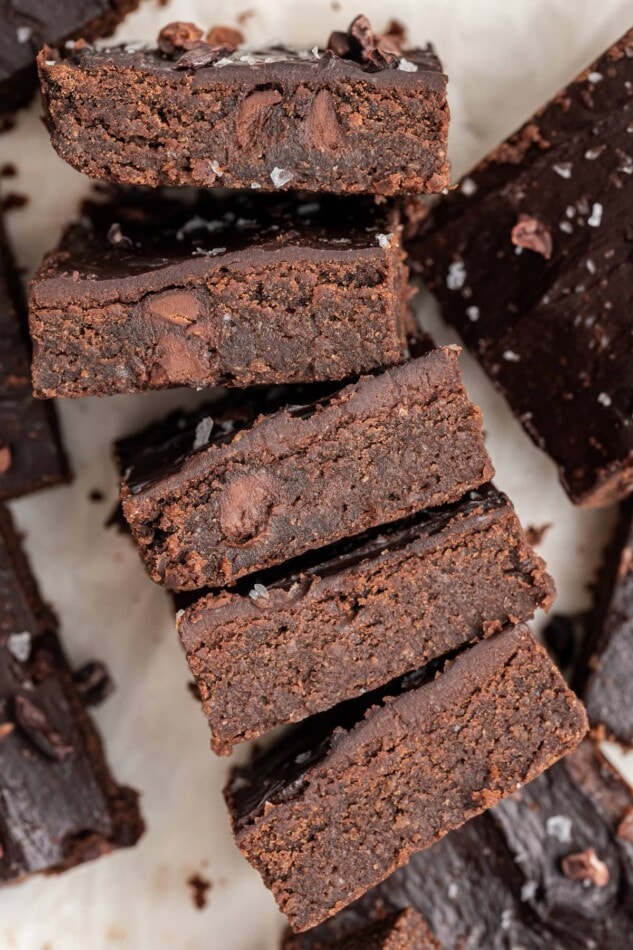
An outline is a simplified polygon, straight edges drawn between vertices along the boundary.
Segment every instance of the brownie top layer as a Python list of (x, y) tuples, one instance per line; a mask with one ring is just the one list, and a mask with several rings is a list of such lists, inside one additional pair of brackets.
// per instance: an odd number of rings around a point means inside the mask
[(306, 950), (349, 934), (368, 922), (412, 905), (427, 918), (445, 950), (490, 950), (513, 950), (518, 947), (533, 950), (556, 946), (557, 950), (623, 950), (628, 946), (633, 922), (633, 791), (587, 739), (573, 752), (520, 791), (424, 851), (414, 855), (409, 863), (333, 918), (308, 933), (288, 939), (287, 948)]
[(455, 658), (445, 657), (391, 682), (384, 687), (340, 704), (333, 709), (315, 716), (288, 730), (281, 741), (258, 755), (246, 766), (236, 769), (228, 786), (235, 830), (239, 831), (262, 813), (267, 802), (278, 804), (299, 796), (309, 780), (309, 773), (318, 764), (327, 758), (329, 767), (336, 768), (337, 761), (363, 744), (368, 734), (379, 735), (386, 729), (391, 715), (389, 708), (395, 702), (399, 719), (410, 722), (412, 727), (449, 698), (471, 690), (473, 679), (485, 677), (501, 662), (510, 660), (525, 639), (531, 636), (527, 628), (520, 624), (457, 654)]
[[(627, 34), (461, 181), (461, 186), (437, 204), (411, 245), (411, 255), (438, 296), (447, 319), (456, 325), (465, 342), (474, 350), (534, 440), (556, 460), (572, 498), (580, 503), (605, 504), (630, 491), (631, 475), (618, 487), (618, 467), (631, 465), (633, 450), (631, 351), (631, 321), (629, 301), (630, 223), (633, 212), (633, 156), (630, 130), (633, 126), (633, 32)], [(607, 483), (613, 478), (616, 484), (612, 497)]]
[(332, 33), (326, 48), (297, 49), (281, 44), (274, 44), (264, 49), (250, 49), (232, 42), (209, 42), (202, 39), (202, 31), (191, 24), (174, 23), (164, 28), (159, 35), (157, 44), (124, 44), (96, 51), (85, 43), (63, 51), (47, 50), (45, 65), (52, 65), (60, 61), (89, 70), (111, 60), (118, 68), (138, 70), (159, 74), (169, 71), (194, 71), (193, 90), (220, 83), (239, 83), (261, 71), (268, 81), (317, 84), (338, 79), (357, 80), (361, 76), (377, 86), (387, 85), (421, 86), (442, 92), (447, 80), (432, 46), (402, 50), (398, 39), (376, 35), (365, 17), (359, 16), (353, 21), (347, 33)]
[[(394, 205), (378, 205), (371, 199), (360, 197), (251, 195), (238, 193), (218, 194), (194, 189), (156, 191), (140, 188), (112, 190), (109, 202), (88, 201), (83, 206), (81, 219), (65, 231), (58, 249), (48, 255), (38, 273), (32, 292), (36, 304), (43, 305), (71, 283), (76, 294), (78, 281), (107, 282), (110, 294), (139, 274), (151, 280), (151, 273), (188, 262), (190, 273), (208, 271), (210, 266), (222, 267), (237, 255), (245, 265), (261, 260), (261, 254), (277, 253), (287, 258), (292, 247), (301, 259), (313, 260), (323, 256), (344, 256), (362, 249), (378, 255), (394, 241), (399, 215)], [(90, 286), (91, 296), (98, 290)]]

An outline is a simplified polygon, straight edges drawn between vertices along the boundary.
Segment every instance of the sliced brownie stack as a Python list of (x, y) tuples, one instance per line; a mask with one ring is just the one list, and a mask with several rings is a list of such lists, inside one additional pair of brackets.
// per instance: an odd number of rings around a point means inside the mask
[[(481, 415), (463, 389), (456, 348), (436, 348), (416, 330), (409, 308), (411, 292), (401, 244), (403, 196), (443, 190), (447, 183), (445, 77), (432, 49), (402, 51), (396, 38), (375, 36), (365, 18), (359, 16), (346, 34), (332, 34), (327, 50), (247, 52), (216, 29), (207, 40), (190, 24), (173, 24), (161, 32), (157, 49), (44, 51), (40, 66), (53, 145), (75, 167), (116, 185), (220, 185), (249, 190), (220, 197), (205, 192), (117, 191), (104, 206), (93, 203), (44, 262), (31, 289), (35, 390), (43, 396), (131, 392), (176, 385), (232, 387), (232, 392), (192, 413), (179, 412), (118, 444), (123, 512), (150, 575), (182, 601), (177, 623), (220, 753), (283, 724), (296, 723), (287, 734), (232, 775), (226, 793), (238, 845), (260, 872), (297, 931), (312, 927), (367, 891), (423, 848), (516, 789), (575, 746), (586, 730), (583, 711), (523, 623), (553, 600), (553, 584), (528, 543), (509, 501), (489, 483), (494, 472), (483, 443)], [(365, 937), (384, 947), (416, 925), (409, 915)], [(253, 192), (292, 190), (287, 195), (255, 196)]]

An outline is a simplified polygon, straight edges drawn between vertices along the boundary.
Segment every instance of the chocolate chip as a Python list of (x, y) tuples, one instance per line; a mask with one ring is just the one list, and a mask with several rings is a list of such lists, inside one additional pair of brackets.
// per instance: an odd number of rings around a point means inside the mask
[(55, 761), (64, 761), (74, 750), (72, 745), (65, 740), (61, 734), (52, 728), (45, 712), (28, 698), (19, 694), (15, 699), (15, 717), (18, 725), (36, 748), (45, 755)]
[(524, 214), (519, 214), (518, 221), (512, 229), (511, 238), (513, 244), (540, 254), (547, 260), (551, 258), (553, 246), (551, 233), (545, 225), (534, 217)]
[(311, 145), (317, 148), (336, 148), (340, 145), (341, 137), (340, 128), (331, 95), (327, 90), (322, 89), (316, 94), (306, 120), (306, 133)]
[(233, 52), (233, 48), (223, 46), (217, 47), (213, 47), (206, 43), (201, 41), (187, 51), (182, 54), (174, 64), (173, 68), (178, 70), (191, 68), (192, 69), (203, 68), (212, 65)]
[(238, 30), (229, 26), (217, 25), (212, 28), (208, 33), (205, 40), (213, 47), (218, 47), (222, 46), (226, 48), (232, 47), (234, 50), (244, 42), (244, 35)]
[(189, 44), (195, 43), (203, 37), (203, 31), (194, 24), (189, 22), (174, 21), (162, 28), (158, 36), (158, 45), (160, 50), (165, 53), (171, 55), (177, 51), (189, 48)]
[(4, 443), (0, 443), (0, 475), (5, 474), (11, 468), (12, 462), (12, 455), (10, 447)]
[(104, 702), (114, 691), (114, 684), (108, 669), (104, 663), (99, 661), (90, 661), (74, 672), (73, 676), (76, 687), (85, 705), (90, 706), (97, 706)]
[(350, 40), (355, 41), (361, 51), (368, 51), (374, 46), (374, 36), (372, 27), (368, 18), (363, 15), (359, 15), (353, 20), (348, 29), (348, 33)]
[(213, 884), (197, 873), (188, 878), (187, 883), (191, 891), (192, 899), (195, 907), (200, 910), (204, 909), (207, 903), (207, 895)]
[(282, 100), (282, 94), (275, 88), (257, 90), (248, 95), (241, 104), (236, 116), (235, 129), (236, 141), (241, 148), (245, 148), (256, 139), (256, 132), (260, 132), (269, 116), (271, 108)]
[(590, 847), (581, 852), (569, 855), (563, 858), (561, 864), (563, 872), (569, 880), (599, 887), (604, 887), (609, 883), (610, 873), (607, 865), (597, 857), (594, 849)]

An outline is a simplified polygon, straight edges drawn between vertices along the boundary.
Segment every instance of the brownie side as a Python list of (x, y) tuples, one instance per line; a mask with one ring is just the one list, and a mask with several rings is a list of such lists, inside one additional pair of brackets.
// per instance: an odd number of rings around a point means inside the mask
[(221, 755), (230, 752), (235, 742), (255, 738), (280, 724), (297, 721), (369, 690), (475, 640), (532, 617), (537, 607), (548, 608), (555, 590), (541, 559), (533, 553), (508, 498), (490, 487), (470, 494), (450, 508), (422, 513), (410, 521), (374, 531), (370, 536), (343, 545), (345, 551), (307, 567), (300, 563), (277, 579), (263, 574), (247, 578), (237, 591), (213, 591), (188, 607), (178, 619), (179, 632), (213, 732), (212, 748)]
[(633, 124), (633, 35), (631, 31), (468, 175), (457, 190), (437, 205), (410, 246), (411, 256), (440, 303), (446, 319), (455, 326), (534, 441), (556, 461), (564, 487), (575, 503), (588, 506), (607, 505), (627, 496), (633, 488), (632, 378), (630, 373), (631, 323), (629, 304), (630, 232), (633, 201), (630, 129)]
[(36, 55), (44, 44), (62, 45), (66, 40), (80, 36), (88, 40), (111, 35), (124, 17), (138, 6), (139, 0), (67, 0), (63, 3), (53, 3), (49, 0), (30, 0), (26, 9), (19, 9), (26, 5), (6, 4), (3, 10), (3, 28), (0, 34), (0, 113), (11, 112), (29, 103), (37, 87)]
[(376, 923), (371, 924), (344, 938), (315, 944), (315, 950), (440, 950), (440, 944), (435, 938), (423, 917), (411, 907)]
[(575, 684), (586, 705), (591, 725), (606, 732), (609, 736), (629, 746), (633, 746), (633, 501), (629, 501), (622, 505), (615, 537), (606, 556), (599, 583), (595, 606), (588, 619), (586, 638), (575, 672)]
[[(633, 845), (630, 837), (633, 791), (588, 739), (573, 752), (519, 792), (447, 836), (431, 848), (412, 857), (409, 863), (334, 917), (307, 933), (287, 937), (283, 950), (306, 950), (334, 943), (372, 922), (412, 906), (427, 918), (445, 950), (461, 950), (465, 945), (475, 950), (555, 947), (559, 950), (590, 950), (628, 947), (633, 921)], [(575, 873), (569, 859), (584, 854), (586, 873)]]
[(184, 385), (196, 388), (339, 380), (403, 361), (410, 323), (408, 274), (400, 241), (399, 213), (395, 207), (378, 208), (367, 199), (267, 199), (236, 195), (217, 200), (204, 193), (168, 198), (122, 193), (105, 206), (88, 203), (81, 221), (69, 227), (58, 248), (46, 256), (30, 288), (30, 328), (34, 343), (33, 374), (35, 394), (41, 397), (122, 393)]
[(448, 185), (446, 76), (431, 49), (405, 51), (403, 68), (370, 69), (329, 52), (298, 52), (279, 48), (260, 52), (239, 50), (200, 68), (183, 69), (173, 58), (153, 48), (135, 51), (121, 47), (105, 50), (42, 51), (38, 60), (47, 121), (53, 145), (62, 158), (93, 178), (128, 184), (217, 186), (267, 190), (291, 188), (317, 192), (396, 194), (440, 191)]
[(461, 380), (457, 348), (443, 348), (378, 375), (363, 377), (323, 402), (309, 407), (287, 407), (236, 432), (226, 444), (215, 442), (171, 463), (166, 459), (159, 474), (136, 482), (133, 467), (122, 485), (123, 510), (151, 577), (172, 590), (224, 585), (252, 571), (274, 565), (309, 550), (408, 515), (417, 510), (455, 501), (470, 489), (490, 480), (493, 471), (483, 443), (480, 411), (469, 402)]
[(0, 628), (0, 884), (13, 883), (33, 873), (57, 873), (118, 848), (133, 846), (144, 830), (136, 791), (116, 785), (109, 771), (99, 737), (81, 702), (56, 632), (54, 617), (42, 602), (7, 509), (0, 509), (0, 610), (3, 619)]
[(538, 775), (578, 744), (586, 730), (585, 712), (526, 627), (516, 627), (470, 647), (431, 678), (409, 677), (378, 696), (373, 693), (295, 728), (246, 766), (236, 770), (225, 792), (238, 846), (264, 879), (296, 932), (305, 930), (332, 915), (390, 874), (410, 857)]
[(0, 349), (0, 502), (70, 480), (70, 472), (61, 439), (57, 417), (53, 406), (33, 400), (30, 373), (30, 347), (26, 322), (26, 308), (15, 263), (0, 221), (0, 335), (2, 342)]

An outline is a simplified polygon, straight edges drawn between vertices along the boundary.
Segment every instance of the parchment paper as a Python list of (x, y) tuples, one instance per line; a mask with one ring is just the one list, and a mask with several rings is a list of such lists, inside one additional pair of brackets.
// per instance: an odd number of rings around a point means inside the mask
[[(116, 777), (141, 789), (149, 831), (136, 849), (109, 857), (59, 877), (32, 880), (0, 893), (0, 948), (23, 950), (158, 950), (273, 950), (284, 922), (272, 898), (233, 845), (221, 793), (230, 761), (211, 754), (206, 721), (187, 688), (190, 676), (173, 627), (170, 605), (164, 593), (149, 581), (129, 540), (102, 526), (116, 498), (116, 479), (110, 453), (111, 440), (178, 404), (200, 400), (199, 394), (178, 392), (64, 402), (60, 410), (76, 478), (72, 486), (42, 493), (12, 505), (44, 591), (61, 617), (66, 648), (77, 665), (97, 655), (108, 662), (117, 684), (117, 693), (95, 713)], [(364, 0), (362, 8), (381, 29), (392, 15), (408, 25), (412, 41), (434, 41), (449, 75), (452, 113), (451, 156), (457, 177), (631, 25), (631, 0), (414, 0), (388, 3)], [(552, 463), (533, 446), (472, 359), (463, 354), (463, 367), (470, 394), (484, 408), (488, 445), (497, 470), (496, 483), (511, 496), (525, 525), (553, 524), (539, 550), (546, 558), (560, 590), (555, 610), (576, 611), (589, 605), (588, 588), (613, 521), (613, 511), (583, 512), (573, 508), (560, 487)], [(35, 104), (12, 132), (0, 137), (0, 162), (14, 161), (20, 176), (4, 185), (30, 196), (29, 206), (8, 216), (19, 260), (30, 272), (74, 213), (89, 183), (57, 158), (49, 144)], [(175, 0), (163, 7), (155, 0), (146, 0), (117, 34), (125, 39), (154, 38), (160, 26), (174, 19), (194, 20), (204, 26), (235, 22), (239, 13), (255, 11), (243, 28), (250, 43), (277, 39), (314, 46), (361, 11), (358, 1), (237, 0), (233, 2)], [(195, 909), (186, 880), (197, 872), (212, 883), (205, 910)], [(457, 339), (437, 319), (429, 303), (422, 301), (424, 321), (442, 344)], [(93, 488), (105, 493), (102, 504), (88, 500)]]

